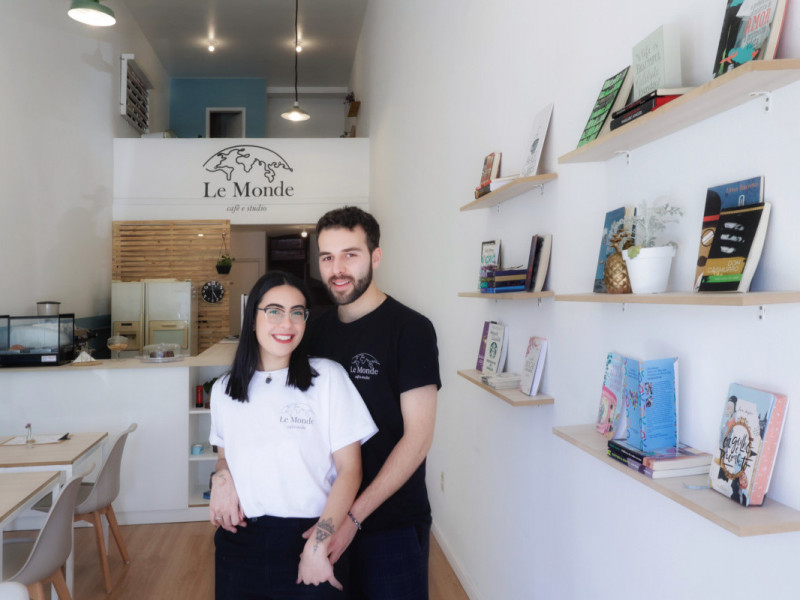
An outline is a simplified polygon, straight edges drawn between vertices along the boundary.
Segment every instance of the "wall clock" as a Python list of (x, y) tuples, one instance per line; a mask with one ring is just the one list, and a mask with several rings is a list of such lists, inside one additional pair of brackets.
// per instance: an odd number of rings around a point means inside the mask
[(221, 301), (225, 292), (223, 285), (214, 279), (203, 284), (201, 291), (201, 296), (204, 301), (210, 303), (217, 303)]

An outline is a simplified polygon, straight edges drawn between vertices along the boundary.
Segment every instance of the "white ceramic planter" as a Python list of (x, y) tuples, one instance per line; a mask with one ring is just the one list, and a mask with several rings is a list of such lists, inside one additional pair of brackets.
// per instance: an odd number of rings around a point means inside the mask
[(660, 247), (646, 248), (641, 248), (638, 255), (634, 258), (630, 258), (628, 254), (629, 250), (625, 250), (623, 254), (627, 269), (632, 291), (637, 294), (660, 293), (665, 292), (667, 288), (672, 259), (675, 254), (674, 246), (669, 245)]

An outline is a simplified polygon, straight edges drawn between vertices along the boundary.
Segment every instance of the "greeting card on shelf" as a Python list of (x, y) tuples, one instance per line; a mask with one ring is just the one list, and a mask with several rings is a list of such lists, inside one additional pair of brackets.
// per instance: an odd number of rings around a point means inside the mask
[(535, 116), (532, 131), (530, 137), (531, 141), (521, 173), (522, 178), (537, 175), (541, 155), (554, 105), (551, 103), (545, 107)]
[(768, 489), (787, 411), (787, 397), (782, 394), (757, 389), (734, 383), (730, 385), (727, 399), (720, 426), (719, 447), (710, 469), (711, 487), (724, 495), (745, 506), (757, 506), (763, 503)]
[(532, 336), (529, 340), (528, 346), (524, 358), (523, 368), (520, 377), (519, 388), (522, 393), (531, 396), (536, 396), (539, 392), (548, 343), (546, 338)]
[(775, 58), (786, 10), (787, 0), (727, 0), (719, 43), (714, 65), (713, 76), (717, 77), (751, 60), (770, 60)]

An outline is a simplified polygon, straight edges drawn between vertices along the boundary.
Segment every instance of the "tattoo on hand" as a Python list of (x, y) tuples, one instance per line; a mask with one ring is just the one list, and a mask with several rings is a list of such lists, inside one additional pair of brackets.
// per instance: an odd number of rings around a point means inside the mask
[(334, 533), (334, 526), (331, 518), (319, 521), (316, 526), (316, 536), (315, 540), (314, 551), (316, 551), (318, 544), (324, 541)]

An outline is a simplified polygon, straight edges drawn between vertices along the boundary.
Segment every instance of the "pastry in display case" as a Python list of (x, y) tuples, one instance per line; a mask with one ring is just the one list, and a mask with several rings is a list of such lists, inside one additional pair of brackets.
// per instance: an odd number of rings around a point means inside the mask
[(7, 366), (59, 365), (71, 361), (74, 356), (74, 340), (75, 318), (74, 314), (63, 314), (43, 316), (0, 316), (0, 365)]

